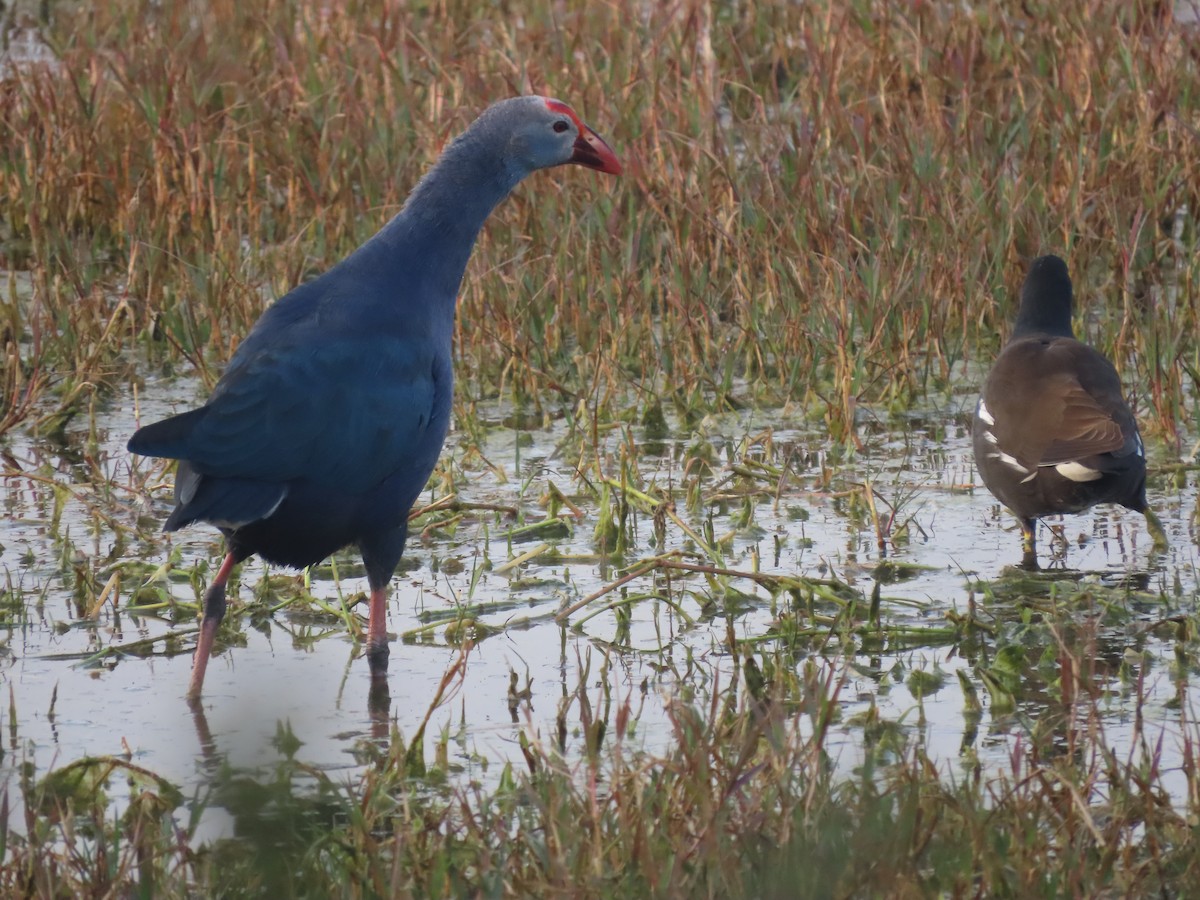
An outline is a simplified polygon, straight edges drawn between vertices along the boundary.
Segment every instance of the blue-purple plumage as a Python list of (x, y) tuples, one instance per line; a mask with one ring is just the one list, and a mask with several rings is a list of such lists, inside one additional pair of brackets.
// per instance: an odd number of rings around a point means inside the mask
[[(316, 563), (344, 545), (360, 546), (372, 591), (371, 641), (386, 661), (386, 638), (382, 630), (382, 592), (403, 552), (408, 514), (434, 468), (448, 429), (453, 388), (451, 346), (456, 297), (474, 242), (489, 213), (527, 175), (538, 169), (572, 162), (616, 174), (621, 168), (608, 146), (559, 102), (528, 96), (494, 104), (445, 150), (396, 216), (380, 232), (324, 275), (291, 291), (268, 308), (238, 348), (205, 406), (139, 429), (128, 442), (132, 453), (179, 459), (175, 509), (164, 526), (168, 531), (201, 521), (218, 526), (227, 537), (230, 555), (218, 581), (222, 597), (211, 604), (216, 622), (223, 613), (223, 580), (232, 564), (253, 554), (296, 568)], [(197, 694), (203, 675), (200, 644), (190, 693)]]

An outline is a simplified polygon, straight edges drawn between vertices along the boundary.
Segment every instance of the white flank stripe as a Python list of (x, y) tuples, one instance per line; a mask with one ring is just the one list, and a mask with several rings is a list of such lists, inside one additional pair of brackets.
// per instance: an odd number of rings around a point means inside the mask
[(989, 431), (985, 431), (983, 436), (984, 436), (985, 441), (993, 445), (998, 445), (998, 440), (994, 434)]
[(1016, 458), (1002, 451), (988, 454), (990, 458), (997, 459), (1004, 464), (1022, 474), (1029, 474), (1030, 470), (1022, 465)]
[(1073, 461), (1067, 463), (1059, 464), (1054, 467), (1059, 474), (1072, 481), (1077, 482), (1087, 482), (1096, 480), (1102, 477), (1102, 472), (1085, 466), (1078, 462)]
[(987, 425), (991, 426), (995, 424), (994, 418), (987, 409), (982, 397), (979, 402), (976, 415), (982, 421)]
[(261, 518), (266, 519), (271, 517), (277, 511), (288, 494), (288, 490), (285, 488), (279, 499)]

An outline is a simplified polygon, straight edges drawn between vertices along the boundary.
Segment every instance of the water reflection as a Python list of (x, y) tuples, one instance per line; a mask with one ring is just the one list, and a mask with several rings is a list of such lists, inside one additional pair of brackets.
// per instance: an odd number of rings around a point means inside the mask
[[(12, 697), (0, 770), (11, 787), (26, 762), (37, 775), (87, 756), (122, 755), (192, 793), (208, 785), (215, 770), (272, 772), (282, 759), (280, 727), (296, 761), (318, 772), (347, 776), (400, 751), (467, 783), (490, 784), (508, 762), (526, 766), (529, 739), (582, 755), (620, 731), (651, 747), (671, 737), (664, 698), (704, 699), (720, 686), (795, 682), (796, 703), (832, 690), (843, 713), (827, 746), (847, 771), (861, 758), (863, 740), (912, 740), (951, 772), (961, 765), (1007, 766), (1015, 745), (1040, 727), (1054, 746), (1071, 746), (1069, 709), (1035, 660), (1026, 660), (1008, 711), (983, 689), (982, 671), (997, 670), (991, 647), (1032, 640), (1019, 621), (1022, 607), (1050, 616), (1063, 580), (1130, 595), (1128, 615), (1095, 636), (1086, 683), (1105, 693), (1112, 717), (1103, 723), (1114, 745), (1134, 741), (1128, 714), (1140, 696), (1168, 734), (1180, 733), (1187, 684), (1165, 674), (1176, 662), (1177, 643), (1156, 624), (1193, 601), (1197, 566), (1188, 528), (1195, 488), (1151, 486), (1173, 548), (1157, 556), (1137, 514), (1106, 508), (1060, 521), (1043, 557), (1048, 582), (1008, 597), (998, 577), (1021, 559), (1019, 531), (986, 493), (975, 489), (962, 400), (897, 422), (863, 421), (859, 453), (831, 449), (821, 432), (776, 410), (710, 416), (691, 433), (672, 426), (643, 444), (637, 428), (589, 436), (573, 432), (566, 418), (521, 433), (502, 426), (516, 411), (485, 408), (480, 446), (461, 433), (434, 481), (447, 503), (417, 523), (405, 566), (393, 582), (388, 620), (398, 632), (386, 681), (371, 680), (347, 610), (367, 584), (352, 553), (301, 577), (247, 562), (230, 586), (231, 609), (199, 704), (184, 703), (200, 594), (220, 556), (219, 535), (201, 527), (168, 537), (157, 532), (169, 480), (163, 470), (131, 462), (122, 445), (135, 426), (132, 397), (116, 396), (93, 423), (73, 423), (61, 447), (10, 434), (3, 486), (0, 666)], [(166, 401), (140, 412), (148, 420), (193, 403), (197, 386), (174, 380), (144, 392)], [(983, 715), (970, 704), (973, 687), (983, 694)], [(1081, 606), (1071, 615), (1085, 626), (1092, 615)], [(1164, 767), (1182, 751), (1167, 744)]]

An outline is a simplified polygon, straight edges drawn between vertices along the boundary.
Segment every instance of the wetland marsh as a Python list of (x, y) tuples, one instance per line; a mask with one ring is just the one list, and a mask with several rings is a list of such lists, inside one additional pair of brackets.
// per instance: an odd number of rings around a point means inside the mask
[[(1174, 893), (1196, 878), (1198, 577), (1196, 429), (1200, 35), (1159, 8), (1092, 2), (1066, 12), (876, 3), (640, 8), (540, 5), (500, 18), (473, 5), (322, 7), (276, 2), (158, 7), (124, 1), (90, 14), (55, 3), (32, 61), (0, 65), (2, 223), (0, 569), (0, 888), (19, 896), (196, 896), (1039, 896)], [(298, 574), (250, 561), (239, 569), (200, 705), (184, 702), (201, 592), (221, 559), (219, 534), (201, 526), (164, 536), (172, 469), (123, 449), (136, 425), (198, 404), (266, 302), (334, 261), (384, 222), (440, 145), (498, 91), (547, 90), (575, 103), (629, 163), (619, 184), (532, 178), (489, 223), (459, 299), (453, 432), (412, 520), (408, 551), (390, 590), (390, 697), (372, 694), (362, 651), (365, 575), (354, 552)], [(1023, 572), (1017, 522), (979, 485), (970, 450), (970, 415), (983, 374), (1009, 329), (1025, 260), (1050, 249), (1069, 259), (1079, 292), (1078, 332), (1116, 361), (1147, 440), (1150, 501), (1165, 525), (1170, 549), (1157, 553), (1139, 515), (1107, 506), (1038, 526), (1042, 572)]]

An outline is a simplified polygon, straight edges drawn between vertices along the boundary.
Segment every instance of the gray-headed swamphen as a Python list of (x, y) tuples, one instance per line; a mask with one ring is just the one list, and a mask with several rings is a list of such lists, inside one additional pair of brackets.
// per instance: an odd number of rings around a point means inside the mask
[(134, 454), (177, 459), (176, 506), (163, 527), (169, 532), (199, 521), (217, 526), (227, 538), (227, 554), (207, 592), (187, 697), (198, 699), (216, 633), (226, 609), (225, 587), (232, 568), (254, 553), (273, 563), (300, 568), (319, 562), (344, 546), (359, 546), (370, 585), (367, 655), (373, 677), (383, 679), (387, 669), (386, 588), (404, 551), (409, 512), (433, 470), (449, 427), (452, 392), (451, 342), (456, 299), (468, 258), (488, 214), (527, 176), (537, 170), (572, 163), (616, 175), (622, 168), (611, 148), (562, 101), (528, 95), (499, 102), (485, 110), (444, 152), (410, 195), (400, 212), (367, 242), (320, 277), (299, 286), (270, 306), (240, 345), (204, 406), (138, 429), (127, 444)]
[(1137, 423), (1123, 396), (1121, 383), (1115, 368), (1101, 353), (1074, 338), (1071, 321), (1074, 292), (1065, 262), (1051, 254), (1033, 261), (1022, 288), (1015, 331), (987, 376), (973, 419), (974, 458), (986, 487), (1021, 520), (1025, 567), (1036, 568), (1035, 524), (1038, 518), (1052, 514), (1080, 512), (1100, 503), (1116, 503), (1143, 514), (1156, 544), (1166, 544), (1162, 527), (1145, 501), (1146, 460)]

